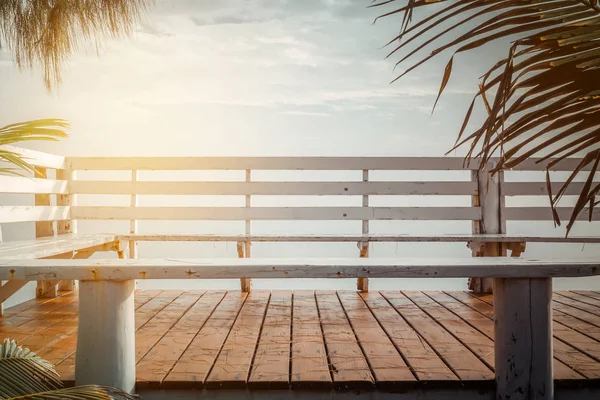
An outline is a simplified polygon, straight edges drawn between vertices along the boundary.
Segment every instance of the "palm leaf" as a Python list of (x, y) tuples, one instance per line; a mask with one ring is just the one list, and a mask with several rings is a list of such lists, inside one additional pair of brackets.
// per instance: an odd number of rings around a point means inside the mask
[(79, 386), (38, 393), (30, 394), (12, 398), (8, 400), (24, 399), (31, 400), (61, 400), (66, 399), (89, 400), (128, 400), (139, 399), (141, 396), (134, 394), (129, 394), (117, 388), (95, 385), (82, 385)]
[[(0, 128), (0, 146), (5, 145), (9, 145), (21, 142), (32, 141), (55, 141), (68, 136), (65, 129), (69, 127), (68, 122), (62, 119), (40, 119), (30, 121), (15, 123)], [(31, 173), (35, 173), (35, 167), (28, 162), (26, 158), (17, 153), (11, 151), (5, 150), (0, 147), (0, 161), (4, 161), (17, 167), (17, 169), (13, 168), (0, 168), (0, 173), (15, 174), (19, 174), (19, 170), (24, 170)]]
[(0, 343), (0, 398), (10, 398), (29, 394), (37, 392), (42, 392), (61, 388), (62, 384), (56, 371), (53, 365), (28, 349), (20, 346), (13, 340), (5, 339), (2, 345)]
[[(492, 172), (515, 167), (529, 158), (538, 157), (546, 165), (548, 188), (551, 184), (549, 170), (568, 157), (583, 154), (582, 162), (578, 165), (556, 195), (548, 191), (555, 222), (560, 225), (556, 206), (571, 182), (580, 174), (588, 174), (567, 226), (567, 235), (578, 216), (587, 209), (591, 218), (593, 209), (597, 204), (595, 197), (600, 190), (600, 184), (593, 181), (600, 159), (600, 60), (600, 10), (597, 0), (460, 0), (452, 1), (420, 0), (391, 1), (373, 4), (379, 7), (402, 2), (401, 6), (382, 16), (404, 14), (401, 32), (387, 44), (396, 44), (389, 56), (404, 52), (397, 65), (406, 64), (405, 70), (396, 80), (424, 64), (445, 50), (455, 49), (445, 68), (434, 108), (451, 78), (454, 58), (461, 53), (474, 50), (499, 39), (512, 39), (505, 57), (492, 64), (478, 84), (479, 90), (468, 110), (458, 133), (456, 144), (451, 150), (468, 145), (467, 162), (475, 158), (481, 159), (483, 168), (492, 157), (499, 157), (499, 162)], [(471, 133), (466, 132), (476, 105), (484, 107), (487, 118)], [(413, 10), (426, 6), (431, 12), (422, 12), (423, 17), (411, 25)], [(415, 44), (412, 50), (406, 50), (411, 43)], [(429, 39), (422, 39), (426, 33)]]
[(19, 68), (32, 67), (39, 64), (43, 67), (45, 84), (48, 90), (61, 81), (60, 70), (66, 59), (82, 45), (90, 44), (98, 48), (103, 37), (120, 37), (130, 35), (135, 24), (140, 21), (147, 10), (154, 4), (154, 0), (60, 0), (50, 1), (28, 0), (1, 0), (0, 5), (0, 48), (3, 42), (12, 53)]

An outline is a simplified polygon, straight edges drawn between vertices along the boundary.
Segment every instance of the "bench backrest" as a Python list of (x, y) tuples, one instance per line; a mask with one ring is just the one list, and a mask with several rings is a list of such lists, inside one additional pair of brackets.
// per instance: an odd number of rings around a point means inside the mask
[[(111, 157), (65, 158), (27, 150), (17, 150), (27, 154), (31, 162), (38, 166), (43, 177), (35, 179), (20, 177), (0, 176), (0, 193), (25, 193), (35, 195), (35, 204), (26, 206), (0, 205), (0, 223), (31, 221), (47, 223), (38, 225), (38, 229), (46, 229), (44, 236), (53, 231), (52, 221), (59, 221), (56, 231), (62, 233), (74, 231), (73, 220), (118, 220), (131, 221), (131, 233), (136, 233), (138, 220), (213, 220), (246, 221), (246, 233), (250, 233), (250, 222), (262, 220), (335, 220), (362, 221), (362, 233), (369, 233), (369, 221), (382, 220), (454, 220), (474, 221), (476, 233), (505, 233), (507, 221), (552, 221), (547, 200), (534, 206), (507, 206), (506, 196), (548, 196), (543, 174), (544, 166), (533, 160), (519, 167), (518, 171), (538, 171), (540, 179), (531, 182), (506, 181), (504, 172), (492, 177), (485, 171), (477, 171), (479, 166), (476, 161), (466, 168), (461, 157), (167, 157)], [(196, 206), (173, 206), (173, 196), (184, 195), (215, 196), (227, 198), (228, 205)], [(76, 195), (95, 196), (100, 204), (104, 195), (127, 195), (129, 200), (126, 206), (76, 205)], [(195, 177), (176, 180), (166, 179), (164, 170), (169, 175), (205, 171), (236, 171), (238, 176), (219, 181)], [(301, 206), (286, 206), (284, 199), (265, 204), (265, 198), (270, 196), (309, 196), (313, 200)], [(109, 174), (116, 171), (126, 171), (126, 177), (93, 179), (79, 177), (80, 170)], [(315, 205), (317, 196), (346, 197), (342, 205)], [(160, 205), (148, 206), (139, 205), (143, 196), (157, 196), (164, 200)], [(554, 171), (568, 171), (580, 160), (574, 159), (559, 164)], [(348, 173), (344, 179), (326, 177), (328, 171)], [(572, 207), (559, 208), (562, 219), (569, 217)], [(298, 179), (298, 171), (312, 171), (313, 177)], [(576, 194), (581, 184), (574, 183), (567, 194)], [(275, 177), (261, 178), (260, 173), (275, 172)], [(403, 174), (402, 179), (388, 177), (394, 174)], [(424, 174), (430, 174), (426, 181), (418, 178)], [(461, 196), (468, 201), (458, 202), (456, 196)], [(393, 196), (410, 196), (402, 201)], [(556, 193), (561, 182), (556, 181), (554, 189)], [(56, 170), (54, 178), (48, 170)], [(236, 196), (238, 200), (230, 201), (230, 196)]]

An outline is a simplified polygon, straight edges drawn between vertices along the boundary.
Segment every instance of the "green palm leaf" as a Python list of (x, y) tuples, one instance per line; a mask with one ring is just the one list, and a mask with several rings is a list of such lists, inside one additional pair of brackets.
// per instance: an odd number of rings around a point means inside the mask
[(28, 349), (20, 346), (13, 340), (5, 339), (2, 345), (0, 343), (0, 397), (5, 399), (29, 394), (37, 392), (44, 392), (61, 388), (62, 384), (56, 371), (53, 365)]
[[(65, 129), (69, 127), (68, 122), (62, 119), (40, 119), (12, 124), (0, 128), (0, 146), (7, 145), (28, 141), (55, 141), (68, 136)], [(15, 152), (0, 148), (0, 161), (4, 161), (17, 167), (19, 169), (9, 168), (0, 168), (0, 173), (18, 174), (18, 170), (24, 170), (31, 173), (35, 173), (35, 167), (28, 162), (26, 158)]]
[[(540, 157), (548, 171), (566, 158), (583, 155), (583, 159), (556, 195), (549, 192), (555, 222), (560, 225), (556, 206), (572, 181), (580, 174), (589, 174), (567, 225), (567, 235), (579, 215), (589, 209), (591, 219), (600, 185), (593, 179), (600, 163), (600, 55), (600, 10), (597, 0), (410, 0), (401, 1), (392, 0), (377, 3), (372, 6), (379, 7), (399, 3), (404, 4), (381, 16), (404, 14), (401, 31), (388, 45), (396, 44), (388, 56), (404, 52), (397, 64), (408, 64), (398, 79), (414, 70), (445, 50), (455, 49), (446, 66), (434, 108), (448, 83), (453, 71), (453, 60), (458, 54), (479, 48), (499, 39), (512, 39), (506, 56), (490, 67), (479, 83), (479, 90), (468, 109), (453, 150), (466, 144), (469, 149), (466, 159), (481, 158), (483, 167), (492, 157), (499, 157), (499, 162), (493, 172), (514, 167), (532, 157)], [(466, 132), (476, 106), (482, 106), (488, 117), (472, 132)], [(428, 12), (421, 12), (422, 17), (413, 24), (412, 19), (417, 9), (427, 7)], [(550, 173), (546, 174), (550, 189)]]

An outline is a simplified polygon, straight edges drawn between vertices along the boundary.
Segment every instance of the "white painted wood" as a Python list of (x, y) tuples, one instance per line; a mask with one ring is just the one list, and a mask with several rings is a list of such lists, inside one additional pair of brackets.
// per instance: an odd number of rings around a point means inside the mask
[[(241, 291), (246, 293), (250, 292), (251, 288), (251, 278), (242, 278), (240, 281)], [(244, 249), (243, 254), (245, 258), (251, 258), (251, 247), (252, 243), (250, 241), (246, 241), (243, 243)], [(251, 232), (251, 220), (245, 220), (245, 234), (250, 236)], [(245, 195), (245, 206), (248, 210), (251, 206), (251, 195)], [(251, 183), (251, 170), (246, 170), (245, 177), (246, 183)]]
[(553, 399), (553, 369), (552, 314), (552, 284), (550, 278), (525, 279), (506, 278), (508, 279), (496, 279), (494, 284), (495, 352), (496, 398), (516, 400)]
[[(359, 254), (361, 258), (368, 258), (369, 254), (369, 242), (358, 242), (358, 245), (360, 252)], [(368, 278), (357, 278), (357, 290), (358, 290), (364, 293), (368, 292)], [(369, 231), (369, 220), (362, 220), (362, 232), (363, 236), (368, 235)], [(362, 199), (362, 207), (369, 207), (369, 195), (364, 195)], [(362, 179), (364, 183), (369, 181), (369, 170), (363, 170)]]
[[(60, 235), (70, 234), (73, 233), (77, 234), (77, 221), (69, 220), (63, 220), (57, 222), (57, 233)], [(70, 193), (62, 194), (57, 196), (57, 206), (70, 207), (77, 204), (77, 196)], [(71, 183), (76, 177), (76, 172), (70, 169), (70, 164), (69, 166), (67, 162), (67, 169), (57, 171), (57, 176), (59, 179), (63, 179)]]
[(34, 166), (52, 169), (63, 169), (65, 164), (65, 158), (61, 156), (50, 154), (28, 149), (26, 149), (10, 145), (2, 145), (0, 149), (13, 152), (18, 154), (26, 158), (29, 163)]
[(481, 217), (480, 209), (476, 207), (253, 207), (249, 208), (241, 207), (109, 207), (75, 206), (70, 208), (72, 219), (89, 220), (242, 220), (385, 220), (475, 220)]
[[(19, 290), (29, 282), (26, 280), (9, 280), (3, 283), (0, 287), (0, 305), (13, 295)], [(0, 284), (2, 283), (0, 280)]]
[[(547, 185), (545, 182), (504, 182), (502, 186), (502, 191), (505, 196), (535, 196), (539, 195), (544, 196), (548, 196)], [(585, 183), (583, 182), (571, 182), (567, 188), (565, 195), (579, 195), (581, 192)], [(564, 183), (564, 182), (553, 181), (551, 187), (554, 194), (558, 192)]]
[(31, 222), (62, 220), (69, 219), (69, 207), (47, 206), (0, 206), (0, 223)]
[[(464, 170), (464, 160), (459, 157), (71, 157), (68, 159), (76, 170), (238, 170), (365, 170)], [(477, 169), (479, 162), (475, 160), (468, 169)]]
[[(504, 226), (502, 222), (502, 211), (501, 184), (503, 176), (503, 171), (493, 175), (486, 169), (474, 172), (478, 186), (478, 196), (476, 202), (481, 209), (482, 216), (478, 225), (474, 225), (473, 231), (483, 235), (490, 234), (502, 234)], [(474, 276), (469, 278), (469, 289), (476, 292), (491, 293), (493, 289), (493, 279)], [(474, 253), (474, 256), (493, 257), (500, 256), (502, 252), (500, 243), (494, 242), (485, 242), (480, 251)]]
[(131, 279), (125, 281), (82, 281), (79, 296), (79, 319), (76, 356), (75, 379), (76, 385), (96, 384), (116, 387), (131, 393), (135, 390), (135, 348), (134, 283)]
[[(129, 242), (129, 253), (130, 251), (129, 257), (132, 259), (136, 259), (138, 254), (138, 244), (134, 239)], [(134, 220), (130, 220), (130, 234), (137, 234), (139, 225), (137, 220), (133, 219)], [(138, 207), (138, 198), (136, 194), (131, 194), (130, 203), (130, 207)], [(138, 170), (132, 170), (132, 184), (134, 185), (138, 183), (139, 175)], [(130, 193), (135, 193), (134, 191)]]
[[(69, 157), (75, 170), (212, 170), (335, 170), (466, 170), (478, 170), (480, 163), (477, 158), (466, 164), (463, 157)], [(513, 171), (545, 171), (546, 167), (554, 159), (550, 159), (540, 163), (538, 158), (533, 158), (522, 163)], [(569, 158), (552, 167), (552, 171), (571, 171), (581, 162), (581, 158)], [(498, 158), (491, 158), (490, 163), (497, 163)], [(584, 170), (591, 170), (592, 165), (588, 165)]]
[(161, 194), (176, 195), (473, 195), (476, 191), (476, 184), (468, 181), (408, 182), (247, 182), (205, 182), (183, 181), (172, 182), (152, 181), (72, 181), (71, 186), (72, 193), (85, 194), (124, 194), (157, 195)]
[[(547, 206), (533, 207), (506, 207), (504, 211), (507, 221), (553, 221), (552, 213), (548, 204)], [(562, 221), (569, 220), (572, 213), (572, 207), (557, 207), (557, 213)], [(589, 213), (587, 210), (578, 216), (578, 220), (583, 221), (587, 221), (589, 218)], [(600, 217), (600, 208), (595, 208), (593, 212), (593, 221), (598, 221)]]
[(120, 240), (153, 241), (219, 241), (242, 242), (246, 241), (257, 242), (362, 242), (366, 241), (374, 242), (485, 242), (517, 243), (528, 242), (549, 243), (600, 243), (600, 236), (595, 237), (589, 236), (539, 236), (506, 234), (456, 234), (422, 235), (401, 234), (333, 235), (320, 234), (310, 235), (279, 234), (273, 235), (256, 234), (248, 235), (224, 235), (202, 234), (138, 234), (134, 235), (117, 235), (116, 238)]
[(27, 194), (31, 193), (40, 194), (50, 194), (67, 193), (68, 187), (68, 182), (61, 180), (44, 179), (6, 175), (0, 175), (0, 192), (4, 193)]
[(41, 260), (37, 259), (28, 260), (0, 259), (0, 280), (18, 279), (33, 280), (67, 279), (88, 280), (171, 279), (236, 279), (249, 277), (254, 278), (355, 278), (360, 277), (381, 278), (455, 278), (472, 276), (513, 278), (562, 277), (576, 277), (600, 275), (600, 260), (571, 260), (567, 259), (545, 260), (505, 257), (431, 258), (427, 257), (409, 258), (264, 258), (212, 258), (190, 259), (182, 258), (160, 259), (102, 259), (80, 260), (56, 259)]
[(0, 258), (5, 259), (9, 258), (16, 259), (32, 259), (49, 257), (75, 251), (83, 250), (115, 242), (116, 240), (115, 235), (108, 234), (84, 235), (68, 234), (70, 235), (59, 236), (48, 238), (43, 238), (32, 240), (9, 242), (0, 243)]

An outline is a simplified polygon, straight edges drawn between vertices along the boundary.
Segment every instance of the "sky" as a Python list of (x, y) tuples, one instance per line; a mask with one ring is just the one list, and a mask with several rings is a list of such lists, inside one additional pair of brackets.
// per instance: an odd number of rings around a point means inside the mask
[(105, 41), (100, 53), (82, 50), (71, 57), (63, 71), (63, 83), (52, 94), (46, 93), (40, 70), (18, 72), (7, 52), (0, 53), (0, 125), (36, 118), (58, 117), (68, 119), (72, 126), (70, 138), (58, 144), (40, 146), (43, 150), (66, 155), (354, 155), (441, 156), (451, 148), (484, 66), (476, 61), (481, 59), (470, 55), (458, 57), (455, 74), (435, 112), (431, 113), (448, 53), (394, 83), (390, 83), (405, 66), (393, 69), (398, 57), (386, 58), (392, 47), (383, 47), (400, 29), (401, 16), (393, 16), (374, 22), (375, 17), (393, 8), (368, 8), (371, 0), (231, 0), (209, 1), (187, 0), (157, 0), (156, 6), (131, 38)]

